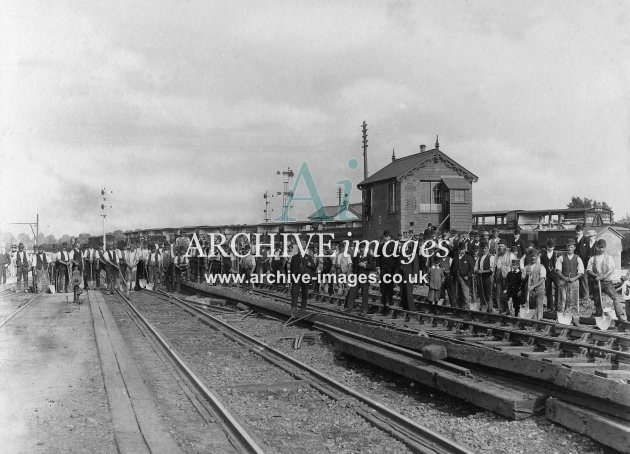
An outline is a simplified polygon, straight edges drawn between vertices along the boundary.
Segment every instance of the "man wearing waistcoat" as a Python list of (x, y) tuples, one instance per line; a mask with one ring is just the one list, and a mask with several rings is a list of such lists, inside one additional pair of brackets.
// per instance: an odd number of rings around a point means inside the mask
[(514, 230), (514, 241), (512, 247), (516, 247), (517, 249), (517, 258), (519, 259), (525, 255), (527, 250), (527, 246), (524, 239), (521, 236), (520, 228), (519, 230), (518, 228)]
[(6, 280), (8, 273), (9, 267), (11, 263), (11, 258), (3, 246), (0, 251), (0, 285), (6, 284)]
[(576, 242), (572, 237), (567, 240), (567, 253), (557, 258), (556, 265), (556, 270), (559, 276), (560, 297), (558, 311), (564, 311), (567, 309), (577, 313), (579, 301), (579, 281), (584, 273), (584, 266), (580, 257), (575, 254)]
[(454, 280), (455, 292), (457, 296), (457, 306), (468, 309), (470, 304), (470, 289), (474, 268), (474, 260), (466, 251), (466, 243), (460, 243), (458, 249), (458, 253), (454, 254), (453, 261), (451, 265), (451, 274)]
[(58, 291), (58, 265), (59, 257), (60, 253), (58, 249), (57, 244), (53, 244), (52, 251), (50, 258), (49, 272), (50, 278), (50, 283), (54, 283), (55, 291)]
[[(576, 239), (575, 237), (576, 247), (575, 252), (582, 260), (583, 265), (588, 263), (587, 257), (588, 259), (589, 240), (584, 234), (583, 224), (578, 224), (575, 229), (576, 231)], [(583, 276), (583, 277), (580, 281), (580, 287), (579, 291), (580, 295), (580, 298), (585, 298), (589, 296), (588, 281), (587, 276)]]
[(497, 252), (495, 256), (494, 286), (494, 304), (499, 307), (499, 313), (509, 313), (507, 302), (503, 296), (507, 286), (506, 278), (512, 267), (512, 260), (516, 260), (516, 256), (507, 250), (507, 244), (505, 239), (500, 239), (497, 243)]
[(613, 302), (615, 312), (619, 320), (626, 321), (627, 314), (626, 314), (622, 303), (623, 299), (616, 291), (612, 283), (612, 277), (615, 271), (614, 261), (611, 255), (605, 254), (606, 246), (606, 240), (600, 239), (595, 242), (595, 254), (589, 260), (587, 267), (587, 273), (590, 281), (591, 293), (594, 297), (596, 311), (595, 316), (600, 317), (603, 315), (601, 295), (606, 294)]
[(83, 264), (84, 276), (84, 288), (87, 289), (88, 287), (87, 281), (89, 280), (94, 281), (95, 279), (96, 283), (97, 289), (100, 289), (100, 271), (99, 260), (100, 256), (98, 251), (91, 245), (86, 249), (83, 255), (84, 265)]
[(479, 280), (479, 293), (481, 300), (481, 305), (485, 305), (487, 312), (493, 313), (492, 294), (492, 282), (495, 266), (495, 258), (489, 253), (489, 244), (486, 242), (482, 242), (480, 248), (481, 248), (480, 255), (476, 262), (475, 268), (475, 272)]
[(150, 247), (150, 251), (147, 262), (148, 272), (148, 283), (158, 284), (158, 280), (162, 265), (162, 257), (158, 249), (151, 245)]
[(559, 255), (555, 251), (555, 241), (552, 239), (548, 239), (547, 244), (546, 251), (543, 251), (540, 256), (540, 264), (544, 267), (546, 272), (545, 289), (547, 305), (547, 309), (555, 313), (558, 300), (559, 291), (558, 274), (556, 271), (556, 263)]
[(108, 243), (106, 252), (102, 255), (105, 262), (106, 271), (107, 287), (108, 291), (107, 292), (108, 295), (112, 295), (115, 287), (118, 276), (119, 268), (119, 258), (111, 243)]
[[(16, 290), (19, 291), (28, 292), (28, 273), (30, 266), (28, 255), (24, 249), (23, 243), (19, 243), (15, 261), (16, 274), (17, 278), (17, 283)], [(22, 281), (24, 281), (24, 285), (22, 288)]]
[(48, 262), (46, 256), (41, 247), (34, 245), (34, 253), (32, 257), (32, 265), (34, 272), (34, 283), (35, 293), (38, 293), (46, 289), (44, 277), (48, 270)]
[[(69, 284), (69, 267), (71, 262), (71, 258), (70, 254), (67, 250), (67, 243), (64, 242), (62, 245), (62, 249), (59, 254), (59, 258), (57, 264), (58, 273), (57, 274), (58, 278), (63, 282), (63, 292), (68, 293), (67, 289)], [(59, 285), (59, 292), (62, 292)]]
[(78, 270), (81, 275), (83, 274), (83, 260), (82, 253), (80, 249), (80, 244), (76, 240), (70, 253), (71, 263), (71, 268), (70, 273), (75, 272), (73, 271)]

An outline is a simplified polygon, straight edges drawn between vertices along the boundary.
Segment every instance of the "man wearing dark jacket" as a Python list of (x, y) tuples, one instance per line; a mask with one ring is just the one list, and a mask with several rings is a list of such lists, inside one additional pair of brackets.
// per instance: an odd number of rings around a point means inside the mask
[(291, 277), (291, 308), (297, 308), (298, 300), (301, 294), (301, 308), (306, 310), (308, 298), (308, 292), (311, 281), (316, 274), (316, 270), (312, 247), (309, 247), (304, 256), (299, 253), (292, 256), (289, 266), (289, 270)]
[(456, 291), (458, 308), (459, 307), (469, 308), (470, 300), (470, 284), (472, 280), (472, 276), (474, 271), (474, 261), (472, 257), (466, 253), (466, 244), (459, 244), (458, 253), (454, 255), (451, 267), (451, 275), (453, 278)]
[(380, 274), (380, 286), (382, 307), (381, 311), (384, 315), (387, 311), (387, 306), (392, 304), (394, 289), (394, 284), (392, 279), (397, 267), (397, 260), (395, 256), (395, 244), (392, 242), (388, 243), (392, 238), (389, 230), (385, 230), (383, 234), (383, 241), (379, 246), (377, 257), (377, 263)]
[(512, 246), (512, 247), (516, 247), (517, 251), (517, 258), (519, 259), (524, 256), (527, 250), (527, 246), (524, 239), (521, 236), (520, 229), (515, 229), (514, 232), (514, 240)]
[[(576, 247), (575, 254), (579, 256), (585, 266), (587, 266), (590, 258), (597, 253), (595, 252), (596, 232), (593, 230), (589, 230), (581, 236), (579, 242), (576, 238)], [(589, 298), (594, 299), (591, 293), (587, 275), (586, 272), (580, 280), (580, 298)]]
[(543, 251), (540, 256), (540, 262), (546, 271), (545, 289), (547, 302), (547, 310), (555, 312), (558, 299), (559, 290), (558, 283), (558, 275), (556, 271), (556, 264), (558, 256), (555, 250), (555, 242), (552, 238), (547, 241), (547, 246), (546, 251)]
[(359, 245), (359, 250), (354, 252), (352, 259), (352, 269), (357, 281), (350, 287), (346, 297), (345, 310), (349, 312), (354, 308), (355, 300), (359, 290), (361, 290), (362, 296), (362, 310), (361, 315), (367, 315), (369, 307), (369, 289), (370, 285), (368, 278), (370, 271), (375, 270), (375, 264), (374, 257), (367, 251), (365, 243), (361, 242)]

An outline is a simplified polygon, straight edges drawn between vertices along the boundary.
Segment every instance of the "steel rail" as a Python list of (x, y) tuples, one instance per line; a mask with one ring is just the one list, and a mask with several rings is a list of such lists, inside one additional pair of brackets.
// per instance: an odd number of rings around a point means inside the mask
[(21, 306), (2, 321), (0, 323), (0, 329), (4, 326), (11, 320), (27, 307), (38, 298), (42, 295), (39, 293), (27, 300), (27, 302)]
[(264, 450), (259, 446), (217, 397), (187, 365), (171, 345), (159, 333), (153, 326), (133, 305), (129, 299), (118, 290), (118, 294), (132, 311), (136, 317), (140, 319), (154, 337), (175, 363), (194, 385), (203, 396), (211, 405), (215, 411), (229, 430), (231, 435), (237, 439), (244, 451), (250, 453), (263, 454)]
[[(526, 342), (530, 339), (534, 339), (542, 348), (557, 347), (574, 353), (579, 352), (581, 348), (604, 355), (610, 355), (619, 359), (630, 361), (630, 336), (617, 332), (606, 332), (587, 328), (567, 326), (545, 321), (533, 321), (497, 314), (492, 314), (458, 308), (444, 307), (441, 314), (436, 314), (427, 312), (409, 311), (397, 308), (392, 308), (397, 312), (407, 314), (419, 320), (425, 319), (443, 322), (445, 327), (460, 325), (460, 329), (467, 326), (473, 328), (472, 336), (475, 329), (486, 334), (490, 329), (493, 333), (493, 337), (504, 339), (506, 334), (515, 342)], [(342, 316), (368, 324), (392, 327), (391, 323), (342, 313)], [(423, 328), (429, 336), (434, 336), (443, 339), (450, 336), (433, 334), (430, 327), (421, 326), (417, 328), (405, 328), (404, 331), (417, 331)], [(335, 309), (324, 308), (309, 302), (310, 306), (321, 311), (339, 313)], [(260, 292), (259, 294), (286, 301), (287, 297)], [(618, 349), (611, 348), (611, 341), (618, 344)], [(597, 342), (608, 342), (598, 346)]]
[[(173, 300), (176, 304), (202, 319), (211, 326), (218, 327), (229, 332), (237, 338), (254, 347), (252, 351), (259, 354), (268, 353), (264, 356), (273, 358), (272, 362), (290, 372), (293, 372), (277, 362), (279, 360), (288, 364), (311, 377), (310, 381), (321, 385), (315, 387), (325, 392), (327, 388), (331, 388), (337, 393), (354, 398), (370, 408), (372, 412), (357, 412), (364, 417), (375, 416), (375, 411), (383, 421), (394, 430), (387, 430), (386, 425), (380, 427), (416, 452), (427, 453), (471, 453), (469, 450), (433, 431), (415, 422), (343, 384), (307, 365), (271, 347), (259, 340), (235, 328), (214, 316), (172, 295), (153, 290), (158, 294)], [(332, 398), (338, 398), (332, 394)], [(373, 418), (369, 418), (374, 422)]]

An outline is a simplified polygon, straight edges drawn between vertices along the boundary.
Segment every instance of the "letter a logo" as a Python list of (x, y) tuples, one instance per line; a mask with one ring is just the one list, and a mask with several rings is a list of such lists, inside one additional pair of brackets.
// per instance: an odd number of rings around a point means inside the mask
[[(315, 209), (319, 216), (328, 217), (322, 220), (332, 220), (332, 218), (326, 215), (323, 205), (307, 163), (303, 161), (292, 189), (290, 192), (287, 204), (283, 209), (283, 213), (274, 220), (278, 222), (288, 221), (289, 222), (298, 220), (297, 219), (289, 216), (289, 208), (294, 201), (312, 201)], [(297, 188), (303, 179), (310, 197), (297, 197), (295, 196)]]

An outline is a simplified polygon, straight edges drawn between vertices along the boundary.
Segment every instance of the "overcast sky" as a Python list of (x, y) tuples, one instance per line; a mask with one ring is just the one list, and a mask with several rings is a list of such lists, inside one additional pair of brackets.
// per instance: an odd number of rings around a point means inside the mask
[[(100, 189), (111, 188), (108, 230), (203, 224), (262, 222), (265, 191), (282, 191), (282, 180), (275, 171), (308, 163), (324, 203), (336, 203), (337, 180), (353, 180), (352, 201), (361, 201), (356, 185), (362, 178), (362, 166), (350, 171), (347, 160), (361, 157), (361, 122), (368, 122), (370, 174), (388, 163), (394, 147), (398, 157), (416, 153), (421, 143), (432, 149), (437, 133), (444, 152), (480, 177), (473, 191), (474, 210), (563, 208), (573, 194), (608, 202), (620, 218), (630, 211), (630, 9), (626, 1), (430, 1), (353, 2), (333, 1), (85, 1), (2, 1), (0, 20), (0, 230), (8, 230), (8, 222), (32, 220), (40, 213), (41, 230), (48, 234), (100, 233)], [(293, 214), (306, 216), (314, 210), (311, 205), (296, 201)], [(280, 215), (280, 200), (273, 198), (273, 216)]]

